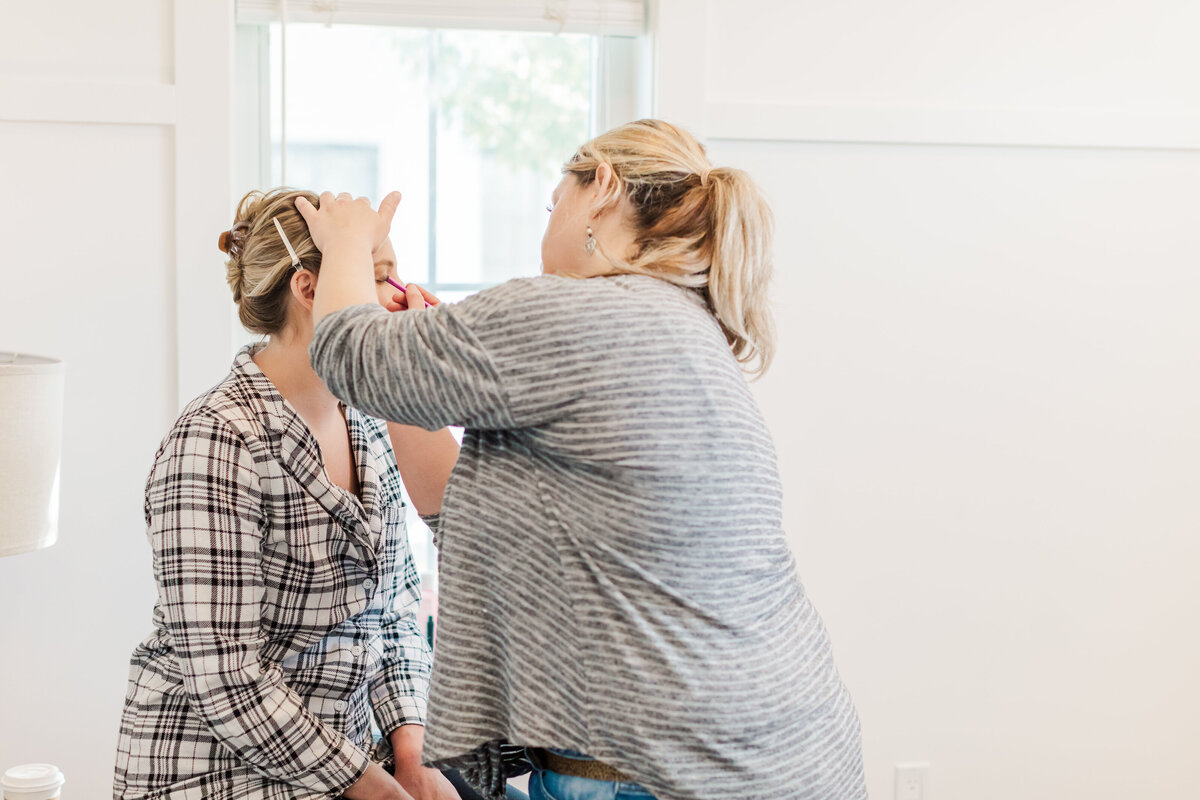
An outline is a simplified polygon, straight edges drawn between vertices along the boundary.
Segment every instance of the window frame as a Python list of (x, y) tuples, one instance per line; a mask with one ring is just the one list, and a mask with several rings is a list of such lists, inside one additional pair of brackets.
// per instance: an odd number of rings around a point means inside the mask
[[(252, 22), (238, 21), (234, 30), (233, 131), (232, 206), (250, 188), (268, 188), (272, 186), (271, 103), (282, 101), (272, 97), (270, 26), (277, 18)], [(589, 137), (627, 121), (651, 116), (652, 107), (652, 40), (644, 33), (634, 36), (603, 33), (596, 30), (565, 30), (592, 35), (592, 92), (588, 123)], [(427, 288), (437, 293), (471, 293), (493, 286), (495, 282), (436, 282), (436, 256), (431, 259), (431, 273)], [(413, 537), (416, 532), (410, 528), (410, 539), (415, 555), (428, 571), (421, 578), (436, 581), (435, 570), (429, 569), (436, 561), (431, 538), (426, 531)], [(514, 31), (513, 27), (459, 26), (406, 26), (417, 30), (447, 30), (466, 27), (476, 30)], [(234, 343), (249, 341), (233, 308), (229, 319)], [(431, 233), (430, 248), (436, 247), (436, 236)], [(420, 522), (413, 513), (409, 523)], [(431, 217), (431, 229), (437, 218)]]
[[(239, 10), (239, 20), (235, 27), (235, 58), (233, 155), (234, 203), (251, 187), (267, 188), (272, 186), (271, 117), (272, 103), (283, 104), (286, 143), (286, 98), (273, 98), (271, 90), (271, 70), (270, 25), (281, 20), (248, 15)], [(636, 36), (584, 31), (592, 37), (592, 93), (589, 114), (589, 137), (622, 123), (651, 115), (651, 42), (645, 33)], [(495, 282), (438, 282), (436, 271), (436, 257), (431, 257), (428, 287), (433, 292), (474, 292), (492, 286)], [(420, 30), (446, 30), (468, 27), (473, 30), (513, 32), (513, 28), (460, 25), (439, 27), (389, 25)], [(431, 217), (430, 231), (431, 253), (436, 245), (435, 217)], [(236, 340), (244, 337), (235, 314), (233, 320)], [(357, 21), (337, 23), (382, 27)], [(289, 19), (289, 23), (310, 21)], [(241, 21), (248, 16), (256, 21)]]

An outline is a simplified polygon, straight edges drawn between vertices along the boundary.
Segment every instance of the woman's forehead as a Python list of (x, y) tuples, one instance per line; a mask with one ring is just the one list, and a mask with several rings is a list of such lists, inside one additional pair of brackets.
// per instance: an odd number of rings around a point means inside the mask
[(552, 197), (559, 197), (568, 186), (568, 179), (572, 176), (564, 174), (552, 192)]
[(376, 262), (386, 260), (395, 261), (395, 253), (389, 237), (373, 252), (373, 257)]

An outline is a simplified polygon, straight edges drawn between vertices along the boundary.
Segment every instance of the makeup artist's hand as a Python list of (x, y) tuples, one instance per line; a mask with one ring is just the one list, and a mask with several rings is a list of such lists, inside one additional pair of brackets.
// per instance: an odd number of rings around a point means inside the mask
[(433, 294), (411, 282), (406, 284), (406, 290), (402, 293), (398, 291), (393, 294), (391, 301), (386, 304), (386, 308), (393, 312), (406, 310), (412, 308), (422, 308), (426, 306), (435, 306), (440, 304), (440, 300)]
[(324, 254), (331, 243), (366, 247), (369, 253), (375, 251), (388, 236), (391, 223), (401, 199), (400, 192), (391, 192), (381, 202), (378, 210), (373, 210), (366, 197), (352, 198), (348, 192), (335, 195), (330, 192), (324, 192), (320, 195), (319, 208), (315, 207), (304, 197), (297, 198), (296, 206), (305, 220), (314, 243)]

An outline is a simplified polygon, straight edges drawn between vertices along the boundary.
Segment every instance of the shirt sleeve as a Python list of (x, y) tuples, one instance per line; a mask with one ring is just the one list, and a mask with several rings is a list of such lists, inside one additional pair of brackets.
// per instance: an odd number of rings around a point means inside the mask
[(603, 353), (593, 352), (600, 338), (586, 336), (595, 311), (578, 303), (582, 281), (545, 276), (515, 280), (478, 293), (461, 302), (392, 314), (376, 304), (354, 305), (329, 315), (318, 324), (309, 350), (314, 369), (336, 396), (376, 417), (435, 430), (450, 424), (489, 431), (533, 427), (565, 415), (586, 388), (588, 370)]
[(441, 519), (440, 512), (428, 515), (422, 515), (420, 518), (430, 530), (433, 544), (436, 550), (440, 552), (441, 544)]
[(284, 683), (280, 667), (261, 658), (265, 637), (260, 621), (265, 582), (261, 568), (262, 508), (257, 472), (244, 442), (228, 424), (206, 413), (194, 413), (180, 421), (170, 435), (157, 462), (147, 491), (147, 513), (162, 612), (178, 659), (189, 704), (223, 745), (264, 776), (315, 792), (338, 795), (361, 777), (369, 765), (369, 756), (342, 734), (309, 712), (299, 696)]
[(419, 580), (409, 550), (405, 545), (402, 572), (396, 575), (381, 627), (384, 654), (382, 667), (371, 680), (370, 691), (371, 702), (380, 731), (386, 736), (404, 724), (425, 724), (431, 661), (429, 647), (419, 625), (418, 612), (420, 601)]

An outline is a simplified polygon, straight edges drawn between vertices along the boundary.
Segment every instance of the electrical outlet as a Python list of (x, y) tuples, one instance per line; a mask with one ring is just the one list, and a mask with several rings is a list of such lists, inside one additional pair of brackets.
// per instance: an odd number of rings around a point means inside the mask
[(926, 762), (907, 762), (895, 764), (895, 800), (930, 800), (929, 791), (929, 776), (930, 764)]

